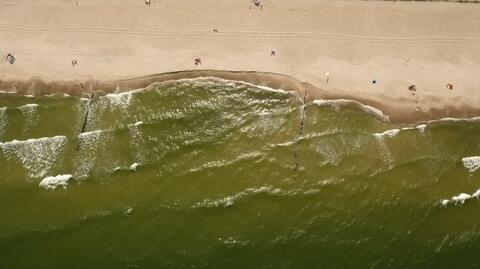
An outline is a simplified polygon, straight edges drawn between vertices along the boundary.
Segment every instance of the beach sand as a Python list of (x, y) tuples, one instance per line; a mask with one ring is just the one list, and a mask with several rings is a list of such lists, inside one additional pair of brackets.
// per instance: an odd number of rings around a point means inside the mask
[[(441, 2), (280, 0), (264, 0), (262, 9), (252, 6), (249, 0), (184, 0), (168, 1), (152, 0), (150, 7), (142, 0), (131, 1), (121, 0), (104, 1), (90, 0), (39, 0), (9, 1), (0, 1), (0, 54), (13, 53), (17, 60), (13, 65), (4, 60), (0, 64), (0, 89), (25, 94), (40, 94), (58, 92), (77, 94), (98, 90), (105, 92), (122, 91), (143, 87), (153, 82), (171, 79), (211, 76), (248, 82), (288, 90), (297, 90), (303, 97), (305, 90), (309, 101), (316, 99), (354, 99), (381, 109), (394, 121), (412, 122), (447, 117), (469, 117), (480, 116), (480, 4)], [(194, 58), (201, 58), (202, 64), (194, 65)], [(416, 92), (408, 91), (409, 85), (415, 85)], [(453, 91), (446, 88), (447, 82), (454, 86)], [(327, 84), (325, 73), (330, 73)], [(72, 67), (72, 60), (79, 63)]]

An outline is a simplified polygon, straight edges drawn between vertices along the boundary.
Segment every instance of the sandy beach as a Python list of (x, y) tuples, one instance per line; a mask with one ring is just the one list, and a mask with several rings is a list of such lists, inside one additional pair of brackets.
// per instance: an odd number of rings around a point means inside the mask
[[(15, 57), (14, 65), (2, 60), (0, 67), (1, 90), (29, 94), (64, 92), (75, 94), (97, 90), (107, 92), (122, 91), (145, 86), (155, 81), (188, 77), (214, 76), (296, 91), (303, 95), (307, 91), (308, 100), (345, 98), (354, 99), (381, 109), (394, 121), (412, 122), (447, 117), (470, 117), (480, 115), (480, 4), (439, 2), (276, 0), (263, 0), (261, 8), (253, 6), (249, 0), (235, 1), (189, 0), (165, 1), (153, 0), (149, 6), (143, 1), (45, 0), (26, 0), (22, 1), (0, 1), (0, 54), (4, 57), (11, 52)], [(201, 64), (194, 65), (195, 58), (201, 58)], [(415, 84), (415, 92), (407, 89)], [(451, 84), (454, 89), (447, 89), (446, 84)]]

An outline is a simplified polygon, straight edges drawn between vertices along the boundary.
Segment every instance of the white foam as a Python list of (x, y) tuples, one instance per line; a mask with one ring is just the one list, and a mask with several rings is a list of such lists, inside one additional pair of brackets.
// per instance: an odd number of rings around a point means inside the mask
[(226, 208), (231, 206), (237, 201), (246, 197), (247, 196), (260, 193), (277, 193), (281, 190), (277, 189), (273, 189), (272, 187), (268, 186), (263, 186), (259, 188), (249, 188), (244, 191), (241, 192), (224, 198), (214, 200), (206, 199), (202, 201), (195, 204), (194, 206), (195, 208), (200, 207), (222, 207)]
[(129, 92), (115, 93), (111, 94), (107, 94), (103, 97), (106, 98), (108, 100), (111, 105), (118, 107), (125, 108), (129, 106), (131, 102), (133, 92), (131, 91), (127, 91)]
[(293, 139), (295, 140), (287, 141), (285, 142), (272, 145), (271, 146), (287, 147), (292, 145), (296, 143), (298, 141), (303, 139)]
[(464, 204), (466, 200), (468, 200), (472, 198), (474, 198), (470, 195), (465, 193), (462, 193), (457, 196), (452, 197), (452, 201), (454, 201), (456, 203)]
[(25, 108), (32, 108), (37, 107), (40, 105), (33, 103), (31, 104), (27, 104), (19, 107), (20, 109)]
[(235, 159), (231, 160), (226, 160), (214, 161), (208, 162), (198, 167), (192, 168), (188, 170), (188, 173), (192, 173), (200, 171), (204, 169), (215, 168), (227, 166), (235, 163), (240, 161), (258, 158), (264, 156), (264, 153), (258, 152), (251, 152), (249, 153), (241, 154), (236, 157)]
[(0, 143), (0, 148), (8, 160), (14, 160), (19, 161), (26, 170), (29, 176), (34, 178), (43, 177), (55, 163), (59, 154), (60, 154), (67, 142), (67, 138), (64, 136), (57, 136), (53, 137), (49, 137), (34, 139), (30, 139), (23, 141), (14, 140), (9, 142)]
[[(164, 84), (169, 83), (186, 82), (201, 83), (218, 82), (226, 84), (229, 83), (241, 84), (247, 86), (260, 89), (267, 91), (276, 92), (281, 93), (292, 94), (292, 92), (281, 89), (277, 89), (266, 86), (257, 85), (247, 82), (239, 80), (229, 80), (216, 77), (208, 76), (204, 76), (206, 77), (200, 77), (188, 79), (168, 80), (160, 83)], [(199, 84), (200, 86), (203, 84)]]
[[(82, 179), (87, 177), (94, 167), (97, 161), (102, 158), (99, 154), (98, 151), (101, 145), (109, 138), (110, 132), (103, 130), (96, 130), (92, 131), (83, 133), (78, 136), (79, 140), (78, 142), (80, 149), (75, 156), (75, 172), (73, 173), (76, 179)], [(104, 161), (109, 161), (105, 160), (101, 159)]]
[(480, 189), (479, 189), (474, 193), (473, 192), (472, 197), (474, 197), (478, 199), (480, 199)]
[(142, 131), (140, 127), (143, 123), (144, 122), (140, 121), (133, 124), (128, 125), (128, 130), (131, 136), (130, 140), (135, 154), (135, 160), (139, 161), (143, 163), (146, 163), (150, 161), (147, 156), (146, 156), (149, 151), (145, 146), (145, 138), (142, 134)]
[(218, 238), (219, 242), (220, 242), (226, 245), (237, 245), (244, 246), (248, 244), (249, 242), (248, 240), (244, 241), (239, 240), (232, 237), (229, 237), (224, 239), (222, 238)]
[(65, 175), (52, 176), (44, 178), (39, 184), (40, 187), (47, 189), (53, 190), (60, 186), (66, 189), (69, 181), (72, 177), (73, 176), (69, 174), (65, 174)]
[(400, 131), (400, 129), (390, 129), (392, 130), (387, 130), (381, 133), (377, 133), (373, 134), (377, 139), (383, 139), (385, 137), (389, 137), (391, 138), (396, 136)]
[(402, 131), (414, 130), (418, 130), (419, 132), (423, 134), (425, 132), (425, 128), (428, 126), (425, 124), (422, 124), (418, 125), (414, 127), (406, 127), (399, 129)]
[(37, 111), (39, 105), (37, 104), (26, 104), (26, 105), (19, 107), (19, 108), (25, 119), (25, 123), (27, 130), (30, 128), (31, 128), (37, 123), (38, 119)]
[(451, 201), (447, 199), (442, 200), (441, 202), (442, 206), (446, 206), (451, 202), (453, 202), (458, 205), (458, 204), (463, 205), (466, 201), (471, 199), (474, 198), (480, 199), (480, 188), (471, 195), (466, 193), (462, 193), (456, 196), (451, 197)]
[(425, 133), (425, 130), (427, 126), (426, 124), (421, 124), (415, 127), (415, 128), (419, 130), (421, 134)]
[(130, 105), (134, 97), (134, 93), (145, 90), (143, 89), (139, 89), (126, 92), (114, 93), (110, 93), (98, 98), (86, 99), (83, 100), (88, 100), (87, 108), (89, 108), (88, 121), (90, 128), (95, 129), (104, 128), (104, 124), (101, 119), (103, 118), (105, 113), (110, 113), (114, 110), (119, 109), (123, 110), (127, 109)]
[(468, 157), (462, 158), (462, 160), (464, 167), (472, 173), (479, 169), (480, 167), (480, 156), (474, 156), (472, 157)]
[(322, 186), (331, 185), (336, 185), (341, 183), (345, 181), (345, 179), (343, 178), (333, 178), (331, 179), (327, 179), (319, 181), (317, 184)]
[(133, 211), (134, 210), (130, 207), (129, 207), (124, 211), (124, 215), (129, 216)]
[(105, 130), (95, 130), (93, 131), (86, 132), (79, 134), (79, 136), (77, 137), (82, 138), (95, 137), (101, 135), (103, 133), (108, 132)]
[(393, 129), (387, 130), (381, 133), (378, 133), (372, 134), (379, 139), (383, 139), (385, 137), (394, 137), (401, 131), (405, 131), (414, 130), (416, 129), (420, 131), (420, 133), (424, 133), (426, 126), (427, 125), (423, 124), (415, 127), (406, 127), (399, 129)]
[(136, 171), (139, 166), (139, 164), (137, 163), (133, 163), (129, 168), (129, 170), (134, 171)]
[(443, 118), (436, 120), (431, 120), (426, 122), (427, 124), (441, 122), (475, 122), (480, 121), (480, 117), (474, 117), (470, 118)]
[(326, 105), (335, 106), (343, 106), (352, 104), (356, 105), (362, 109), (364, 111), (371, 114), (384, 121), (389, 122), (389, 117), (383, 113), (380, 109), (367, 105), (361, 103), (355, 100), (345, 99), (338, 99), (330, 100), (318, 99), (313, 101), (314, 104), (320, 106)]
[(8, 125), (7, 114), (6, 115), (7, 108), (5, 107), (0, 107), (0, 138), (2, 137), (5, 132)]
[[(385, 121), (389, 121), (389, 117), (382, 112), (382, 111), (377, 108), (367, 105), (365, 105), (355, 100), (347, 99), (338, 99), (328, 100), (320, 99), (318, 100), (314, 100), (313, 103), (320, 106), (323, 105), (339, 105), (356, 104), (360, 106), (364, 110), (372, 113), (385, 120)], [(425, 124), (421, 124), (416, 127), (418, 129), (423, 133), (424, 129), (428, 124), (440, 122), (476, 122), (480, 121), (480, 117), (462, 118), (452, 118), (443, 118), (436, 120), (425, 121)]]
[(58, 97), (70, 97), (70, 95), (66, 93), (52, 93), (44, 96), (49, 97), (53, 97), (51, 98)]

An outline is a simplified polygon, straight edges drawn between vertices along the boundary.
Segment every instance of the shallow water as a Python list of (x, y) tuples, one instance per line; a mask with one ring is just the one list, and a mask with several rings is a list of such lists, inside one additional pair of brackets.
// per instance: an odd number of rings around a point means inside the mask
[[(425, 125), (395, 126), (366, 106), (345, 102), (319, 102), (303, 106), (296, 95), (235, 82), (201, 79), (158, 83), (139, 91), (95, 97), (92, 101), (75, 97), (25, 97), (3, 94), (0, 102), (0, 268), (458, 268), (478, 268), (480, 248), (480, 200), (472, 196), (480, 187), (480, 157), (480, 120), (447, 120), (430, 122)], [(81, 133), (87, 109), (85, 132)]]

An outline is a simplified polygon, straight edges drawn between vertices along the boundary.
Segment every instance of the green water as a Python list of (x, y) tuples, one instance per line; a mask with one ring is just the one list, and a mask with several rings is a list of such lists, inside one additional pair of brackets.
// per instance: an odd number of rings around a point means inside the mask
[[(153, 84), (144, 90), (96, 97), (91, 101), (74, 97), (27, 97), (4, 94), (0, 97), (0, 254), (0, 268), (343, 268), (480, 268), (480, 200), (474, 198), (455, 203), (451, 198), (462, 193), (473, 194), (480, 186), (479, 159), (461, 159), (480, 155), (480, 120), (447, 120), (431, 122), (423, 126), (394, 126), (360, 105), (337, 102), (302, 105), (297, 96), (240, 83), (204, 79)], [(67, 187), (45, 188), (38, 185), (45, 177), (72, 174)], [(80, 135), (87, 110), (88, 114), (84, 133)], [(441, 205), (442, 199), (450, 199), (446, 206)]]

